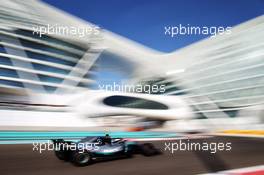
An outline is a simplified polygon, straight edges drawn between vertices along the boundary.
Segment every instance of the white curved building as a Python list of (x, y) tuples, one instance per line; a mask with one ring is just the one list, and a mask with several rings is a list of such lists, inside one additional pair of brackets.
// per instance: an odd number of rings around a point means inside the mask
[[(222, 124), (228, 128), (239, 127), (248, 127), (249, 122), (258, 128), (263, 121), (264, 71), (263, 66), (264, 17), (262, 16), (242, 24), (233, 28), (231, 35), (220, 35), (212, 37), (171, 53), (163, 53), (153, 50), (79, 19), (39, 1), (33, 0), (28, 1), (8, 0), (2, 2), (0, 6), (0, 98), (1, 128), (5, 130), (12, 126), (16, 129), (28, 127), (46, 128), (63, 127), (84, 127), (97, 125), (92, 118), (96, 118), (112, 116), (126, 116), (143, 118), (149, 121), (162, 121), (175, 120), (187, 122), (187, 127), (205, 128), (209, 126), (220, 129)], [(113, 77), (118, 77), (119, 83), (165, 86), (165, 91), (161, 93), (153, 93), (149, 94), (98, 90), (100, 84), (113, 82)], [(88, 29), (88, 34), (80, 36), (76, 29)], [(40, 33), (47, 25), (54, 27), (46, 34)], [(99, 78), (102, 73), (110, 78), (104, 81)], [(175, 123), (169, 126), (176, 126), (183, 127), (182, 123)], [(234, 125), (239, 121), (239, 125)], [(54, 32), (55, 28), (59, 30)]]

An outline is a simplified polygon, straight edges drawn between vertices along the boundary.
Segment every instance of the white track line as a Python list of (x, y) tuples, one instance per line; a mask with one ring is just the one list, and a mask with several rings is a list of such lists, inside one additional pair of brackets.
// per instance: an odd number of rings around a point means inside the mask
[(217, 172), (216, 173), (200, 174), (201, 175), (232, 175), (230, 174), (237, 175), (243, 175), (245, 173), (251, 173), (253, 175), (253, 173), (257, 175), (263, 175), (264, 173), (264, 165), (259, 165), (261, 166), (257, 166), (242, 168), (229, 170)]

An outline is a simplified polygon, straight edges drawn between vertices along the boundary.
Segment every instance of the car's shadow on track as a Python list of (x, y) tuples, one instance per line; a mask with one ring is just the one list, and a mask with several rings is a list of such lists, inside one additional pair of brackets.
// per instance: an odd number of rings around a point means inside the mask
[[(128, 156), (117, 157), (101, 158), (97, 158), (92, 161), (93, 162), (88, 165), (84, 166), (78, 166), (74, 164), (72, 164), (72, 166), (77, 167), (83, 168), (84, 167), (89, 167), (95, 165), (99, 163), (99, 164), (104, 163), (116, 161), (120, 161), (124, 160), (135, 159), (139, 157), (144, 157), (148, 158), (155, 157), (163, 155), (163, 153), (164, 152), (160, 151), (155, 154), (150, 156), (146, 156), (138, 154), (135, 154), (128, 157)], [(71, 164), (72, 163), (71, 161), (57, 160), (55, 161), (60, 161), (62, 163), (67, 163)]]

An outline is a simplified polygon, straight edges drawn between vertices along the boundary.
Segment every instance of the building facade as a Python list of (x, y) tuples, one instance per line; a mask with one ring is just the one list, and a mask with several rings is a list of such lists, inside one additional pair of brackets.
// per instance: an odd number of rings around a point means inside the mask
[[(229, 123), (228, 127), (232, 128), (237, 121), (241, 122), (238, 126), (248, 127), (250, 122), (260, 128), (263, 122), (264, 71), (263, 66), (264, 17), (262, 16), (234, 27), (229, 35), (217, 35), (171, 53), (162, 53), (148, 48), (63, 12), (40, 1), (32, 0), (28, 1), (8, 0), (1, 3), (0, 8), (0, 96), (2, 123), (2, 127), (15, 126), (83, 127), (92, 125), (97, 126), (89, 118), (106, 118), (110, 116), (125, 116), (142, 118), (148, 121), (159, 121), (163, 124), (170, 120), (177, 120), (170, 126), (182, 128), (182, 121), (189, 127), (205, 128), (209, 126), (218, 128)], [(105, 91), (99, 88), (99, 85), (113, 83), (113, 82), (137, 85), (163, 86), (165, 90), (159, 93), (154, 92), (146, 93), (111, 91)], [(55, 115), (60, 117), (51, 117)], [(12, 116), (11, 120), (8, 116)]]

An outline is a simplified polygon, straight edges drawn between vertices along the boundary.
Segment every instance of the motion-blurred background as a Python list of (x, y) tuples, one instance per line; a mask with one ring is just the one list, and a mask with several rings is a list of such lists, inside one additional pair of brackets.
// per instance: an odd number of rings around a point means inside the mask
[[(1, 130), (101, 130), (125, 130), (138, 130), (158, 128), (165, 130), (191, 132), (233, 130), (256, 130), (263, 129), (263, 69), (263, 15), (263, 1), (245, 1), (238, 3), (234, 1), (224, 1), (220, 2), (204, 1), (184, 3), (180, 1), (160, 2), (115, 1), (110, 2), (84, 1), (69, 2), (55, 1), (46, 1), (58, 7), (56, 8), (40, 1), (24, 1), (8, 0), (0, 2), (1, 27), (0, 31), (1, 47), (0, 59), (1, 113), (0, 124)], [(164, 28), (178, 26), (179, 24), (187, 26), (210, 27), (232, 27), (230, 34), (213, 36), (200, 34), (168, 36)], [(163, 88), (163, 91), (136, 92), (134, 90), (106, 88), (124, 85), (137, 85)], [(90, 29), (84, 36), (80, 36), (80, 29)], [(63, 9), (82, 18), (77, 18), (58, 8)]]

